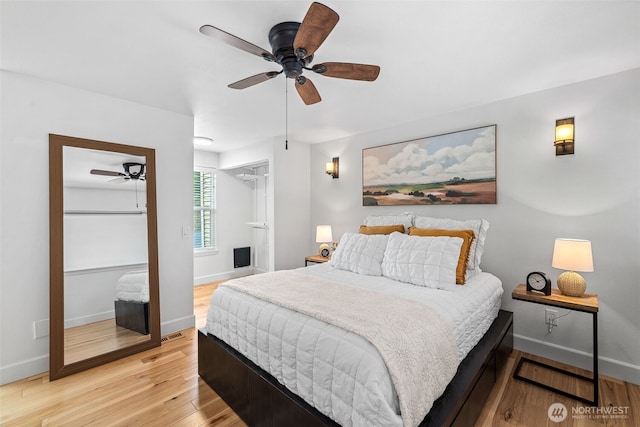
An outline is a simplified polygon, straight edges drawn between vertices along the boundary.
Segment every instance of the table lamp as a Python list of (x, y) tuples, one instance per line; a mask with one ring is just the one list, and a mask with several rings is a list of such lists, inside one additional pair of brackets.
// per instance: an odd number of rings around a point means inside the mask
[(565, 295), (578, 297), (583, 295), (586, 289), (586, 280), (576, 271), (583, 272), (594, 272), (593, 264), (591, 242), (587, 240), (559, 238), (555, 240), (552, 263), (552, 267), (568, 271), (563, 272), (558, 278), (557, 283), (559, 290)]
[(330, 254), (330, 246), (327, 244), (333, 241), (331, 225), (318, 225), (316, 231), (316, 242), (321, 244), (319, 247), (319, 254), (327, 259)]

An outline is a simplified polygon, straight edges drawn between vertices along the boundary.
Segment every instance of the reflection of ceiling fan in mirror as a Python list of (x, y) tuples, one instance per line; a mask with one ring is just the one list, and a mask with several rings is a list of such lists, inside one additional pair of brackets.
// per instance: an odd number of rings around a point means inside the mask
[(232, 46), (258, 56), (270, 62), (274, 62), (281, 66), (281, 71), (271, 71), (258, 74), (233, 83), (227, 86), (236, 89), (244, 89), (271, 79), (282, 73), (288, 78), (294, 79), (296, 90), (305, 104), (309, 105), (322, 101), (312, 81), (302, 75), (305, 70), (329, 77), (365, 81), (374, 81), (378, 76), (381, 67), (375, 65), (335, 62), (328, 62), (311, 66), (314, 54), (338, 22), (339, 16), (335, 11), (319, 3), (313, 2), (302, 22), (285, 22), (275, 25), (271, 30), (268, 37), (272, 48), (272, 53), (211, 25), (204, 25), (199, 29), (202, 34), (215, 38)]
[(130, 180), (136, 181), (140, 180), (141, 181), (145, 181), (145, 164), (133, 162), (127, 162), (122, 164), (124, 172), (102, 170), (96, 169), (91, 169), (90, 174), (97, 175), (115, 177), (114, 179), (109, 180), (109, 182), (118, 183), (124, 183)]

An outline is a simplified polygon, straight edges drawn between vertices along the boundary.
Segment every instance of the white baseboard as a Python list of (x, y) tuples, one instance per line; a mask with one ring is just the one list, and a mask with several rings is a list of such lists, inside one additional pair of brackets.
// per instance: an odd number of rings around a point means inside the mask
[(88, 315), (70, 319), (65, 319), (64, 324), (64, 328), (68, 328), (80, 326), (101, 321), (115, 318), (115, 310), (111, 310), (105, 312)]
[(255, 272), (253, 267), (242, 267), (230, 271), (219, 273), (204, 276), (194, 277), (194, 286), (196, 286), (208, 283), (240, 277), (254, 274)]
[(182, 318), (176, 319), (166, 322), (161, 323), (161, 336), (163, 336), (180, 331), (187, 329), (194, 328), (195, 326), (195, 315), (191, 315)]
[[(48, 371), (49, 369), (49, 353), (43, 355), (9, 365), (0, 367), (0, 385), (6, 384)], [(161, 334), (162, 336), (183, 330), (195, 327), (195, 314), (181, 318), (172, 320), (161, 324)]]
[(44, 355), (33, 358), (6, 366), (0, 367), (0, 386), (38, 374), (46, 372), (49, 370), (49, 354)]
[[(514, 349), (518, 350), (584, 369), (591, 371), (593, 368), (593, 354), (519, 335), (514, 334)], [(600, 374), (608, 376), (636, 384), (640, 385), (640, 366), (634, 365), (598, 355), (598, 368)]]

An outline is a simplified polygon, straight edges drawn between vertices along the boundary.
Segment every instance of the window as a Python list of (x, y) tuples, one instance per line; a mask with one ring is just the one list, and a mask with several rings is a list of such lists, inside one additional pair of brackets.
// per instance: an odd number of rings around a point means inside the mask
[(193, 189), (194, 217), (193, 228), (193, 247), (195, 250), (202, 249), (216, 249), (215, 221), (216, 207), (215, 191), (216, 181), (216, 174), (211, 170), (204, 169), (194, 170)]

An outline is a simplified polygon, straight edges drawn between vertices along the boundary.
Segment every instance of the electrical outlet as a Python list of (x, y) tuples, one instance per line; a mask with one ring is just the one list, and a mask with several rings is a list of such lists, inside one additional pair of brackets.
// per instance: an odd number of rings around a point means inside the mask
[(545, 322), (550, 328), (553, 327), (557, 327), (558, 325), (558, 312), (559, 311), (547, 308), (545, 310)]
[(50, 335), (49, 334), (49, 319), (46, 319), (42, 320), (33, 322), (33, 333), (34, 339), (36, 339)]

